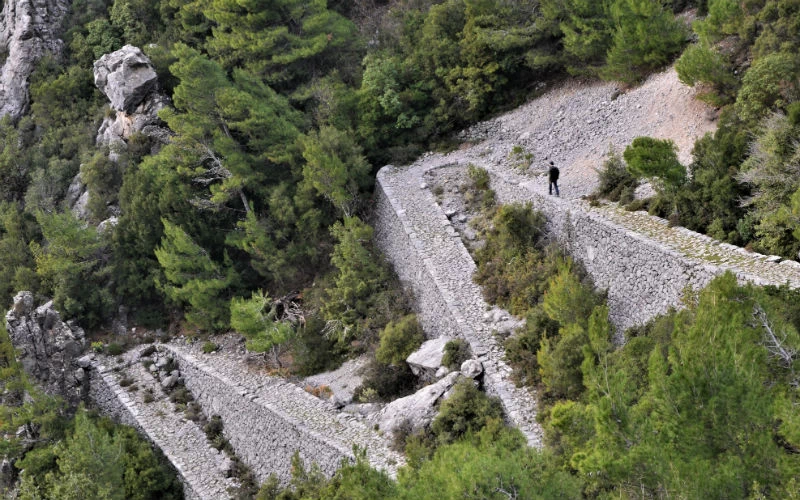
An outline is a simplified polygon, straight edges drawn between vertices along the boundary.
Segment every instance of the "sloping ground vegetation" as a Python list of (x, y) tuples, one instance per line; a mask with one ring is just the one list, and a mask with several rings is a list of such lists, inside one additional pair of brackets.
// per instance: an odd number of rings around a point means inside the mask
[[(613, 327), (608, 323), (608, 310), (577, 267), (561, 256), (543, 253), (535, 235), (541, 234), (541, 224), (529, 207), (516, 205), (498, 207), (484, 249), (477, 254), (479, 272), (476, 276), (487, 296), (527, 317), (526, 325), (506, 340), (507, 355), (518, 381), (538, 389), (547, 446), (557, 464), (581, 477), (586, 496), (661, 497), (795, 498), (798, 491), (796, 476), (800, 464), (795, 407), (798, 401), (797, 354), (800, 343), (795, 290), (739, 286), (731, 273), (715, 279), (707, 288), (686, 298), (686, 309), (656, 318), (648, 324), (625, 332), (625, 344), (615, 347)], [(492, 283), (512, 283), (499, 295)], [(529, 274), (526, 269), (539, 266), (543, 271)], [(550, 258), (558, 264), (543, 266)]]
[[(792, 258), (800, 251), (800, 198), (797, 181), (799, 7), (794, 0), (443, 0), (396, 0), (242, 2), (230, 0), (75, 0), (65, 28), (65, 54), (43, 60), (32, 78), (30, 111), (17, 122), (0, 120), (0, 292), (7, 306), (16, 290), (32, 290), (38, 298), (53, 298), (60, 313), (89, 329), (102, 330), (124, 304), (136, 325), (198, 334), (241, 329), (256, 349), (271, 351), (278, 365), (287, 351), (292, 371), (304, 373), (325, 369), (347, 355), (376, 349), (388, 324), (381, 359), (390, 363), (413, 335), (403, 297), (371, 243), (367, 223), (374, 172), (387, 162), (405, 162), (431, 147), (449, 147), (447, 134), (532, 96), (539, 84), (568, 74), (621, 80), (631, 85), (684, 52), (676, 65), (683, 81), (704, 88), (704, 99), (722, 107), (718, 132), (697, 142), (690, 168), (649, 204), (652, 211), (719, 238)], [(709, 494), (683, 476), (715, 478), (707, 488), (733, 487), (730, 496), (791, 494), (789, 477), (798, 441), (789, 406), (795, 401), (789, 358), (775, 365), (775, 355), (739, 306), (774, 314), (764, 293), (719, 281), (689, 309), (638, 334), (621, 350), (609, 352), (601, 302), (567, 260), (543, 243), (527, 241), (505, 223), (535, 224), (536, 216), (506, 206), (496, 222), (497, 238), (509, 240), (482, 257), (481, 272), (490, 296), (528, 318), (528, 331), (507, 340), (520, 380), (541, 385), (552, 407), (544, 422), (552, 431), (553, 459), (526, 450), (513, 438), (491, 438), (506, 431), (473, 429), (465, 442), (441, 448), (401, 488), (435, 483), (433, 470), (470, 455), (474, 470), (486, 471), (485, 456), (520, 455), (507, 463), (541, 477), (542, 498), (553, 483), (594, 496), (612, 491), (648, 496)], [(127, 44), (138, 45), (152, 58), (173, 107), (161, 115), (175, 136), (156, 152), (146, 136), (133, 137), (114, 163), (94, 144), (98, 125), (109, 108), (92, 83), (92, 61)], [(745, 403), (760, 382), (759, 404), (741, 415), (755, 426), (744, 434), (723, 425), (725, 439), (714, 437), (717, 427), (686, 410), (708, 405), (719, 389), (689, 394), (696, 379), (672, 377), (686, 365), (683, 354), (718, 306), (730, 314), (718, 317), (738, 347), (719, 363), (730, 383), (729, 395)], [(60, 468), (58, 457), (69, 456), (69, 439), (100, 432), (113, 448), (118, 431), (98, 431), (81, 416), (65, 446), (48, 451), (49, 466), (28, 482), (43, 494), (74, 470)], [(13, 423), (28, 427), (43, 447), (61, 439), (37, 422), (61, 418), (57, 402), (35, 395), (36, 411), (18, 413)], [(88, 222), (76, 220), (65, 203), (67, 188), (79, 172), (90, 191)], [(487, 489), (467, 484), (478, 495), (508, 496), (524, 490), (517, 468)], [(631, 450), (644, 455), (664, 450), (654, 469), (638, 469)], [(365, 466), (345, 467), (332, 484), (352, 485)], [(374, 393), (398, 391), (403, 373), (372, 385)], [(675, 430), (684, 423), (693, 429), (697, 450)], [(119, 209), (118, 225), (103, 232), (95, 227)], [(749, 371), (724, 371), (723, 364), (752, 360)], [(701, 17), (691, 25), (673, 14), (692, 8)], [(508, 253), (517, 256), (521, 271), (501, 268)], [(599, 366), (615, 385), (596, 389)], [(620, 401), (636, 412), (617, 421)], [(442, 486), (443, 497), (464, 489), (454, 483)], [(11, 446), (5, 454), (26, 460), (25, 450)], [(646, 380), (629, 380), (633, 365)], [(792, 315), (790, 306), (778, 306), (778, 314)], [(664, 401), (687, 403), (665, 409)], [(771, 467), (756, 466), (755, 455)]]

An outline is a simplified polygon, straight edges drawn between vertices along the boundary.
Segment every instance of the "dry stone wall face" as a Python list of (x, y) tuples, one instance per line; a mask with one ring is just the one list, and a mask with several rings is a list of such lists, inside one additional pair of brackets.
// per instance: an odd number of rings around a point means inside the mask
[(424, 181), (426, 173), (433, 169), (456, 166), (466, 168), (470, 162), (487, 169), (491, 175), (491, 185), (500, 203), (529, 202), (547, 217), (549, 231), (575, 259), (584, 265), (598, 288), (607, 290), (611, 321), (617, 328), (617, 341), (622, 342), (622, 333), (629, 327), (642, 324), (673, 307), (680, 307), (686, 289), (702, 289), (716, 276), (730, 270), (742, 282), (800, 287), (800, 265), (793, 261), (780, 262), (778, 257), (753, 254), (682, 228), (669, 228), (665, 221), (644, 214), (624, 212), (614, 206), (594, 207), (581, 200), (568, 200), (541, 194), (540, 179), (533, 179), (510, 166), (483, 161), (471, 151), (456, 151), (445, 155), (428, 154), (412, 165), (399, 168), (387, 165), (378, 173), (375, 197), (376, 208), (374, 221), (376, 241), (394, 267), (401, 280), (415, 292), (417, 312), (429, 338), (454, 336), (466, 339), (486, 370), (485, 380), (487, 392), (500, 396), (510, 421), (522, 430), (531, 445), (541, 445), (541, 430), (534, 420), (536, 409), (531, 395), (512, 384), (503, 351), (492, 332), (500, 324), (487, 319), (489, 306), (483, 301), (479, 287), (472, 282), (475, 265), (454, 228)]
[(686, 288), (699, 289), (704, 287), (716, 276), (723, 273), (724, 269), (690, 260), (674, 251), (610, 221), (597, 214), (582, 210), (580, 205), (568, 200), (541, 195), (499, 175), (494, 175), (492, 184), (500, 203), (529, 202), (547, 216), (549, 234), (554, 236), (573, 258), (582, 263), (598, 288), (608, 291), (609, 318), (617, 328), (617, 341), (621, 343), (624, 330), (632, 326), (643, 324), (672, 307), (679, 308)]
[(94, 407), (117, 422), (134, 427), (140, 434), (160, 448), (174, 468), (183, 486), (184, 496), (187, 500), (208, 500), (229, 498), (228, 487), (232, 485), (216, 464), (224, 458), (221, 453), (209, 447), (203, 432), (194, 423), (181, 418), (173, 412), (168, 401), (144, 405), (137, 401), (137, 397), (131, 394), (121, 387), (114, 372), (101, 362), (95, 362), (89, 371), (89, 384), (88, 399)]
[(240, 358), (226, 356), (223, 352), (207, 355), (199, 352), (199, 346), (188, 346), (172, 343), (165, 346), (177, 361), (183, 381), (207, 416), (219, 415), (222, 419), (224, 436), (230, 441), (238, 457), (251, 467), (259, 480), (264, 482), (272, 472), (285, 484), (291, 477), (291, 459), (296, 451), (306, 464), (317, 463), (325, 475), (332, 476), (344, 460), (354, 460), (353, 445), (366, 450), (367, 459), (372, 466), (385, 471), (393, 476), (404, 461), (401, 455), (389, 449), (387, 439), (376, 432), (357, 417), (339, 413), (331, 403), (315, 397), (285, 379), (247, 370)]
[(424, 247), (418, 236), (409, 226), (402, 223), (401, 219), (406, 212), (390, 198), (388, 186), (379, 184), (374, 197), (375, 204), (374, 221), (375, 232), (374, 238), (379, 248), (389, 257), (399, 279), (404, 282), (417, 284), (414, 289), (416, 303), (425, 305), (425, 313), (418, 318), (428, 336), (433, 338), (444, 337), (458, 338), (461, 330), (455, 317), (436, 284), (436, 277), (431, 272), (431, 267), (425, 264)]
[(248, 391), (244, 387), (235, 385), (196, 360), (189, 360), (184, 354), (173, 351), (185, 384), (207, 415), (219, 415), (224, 423), (223, 431), (239, 458), (251, 467), (261, 483), (274, 473), (286, 484), (291, 477), (291, 460), (296, 450), (307, 465), (317, 462), (326, 475), (333, 475), (341, 462), (342, 458), (353, 458), (351, 450), (305, 430), (303, 424), (271, 408), (269, 402)]
[[(622, 341), (622, 332), (629, 327), (642, 324), (674, 307), (679, 308), (687, 287), (696, 290), (703, 288), (715, 277), (727, 271), (733, 272), (740, 281), (763, 285), (783, 285), (800, 287), (800, 265), (792, 261), (778, 262), (781, 258), (752, 253), (682, 228), (668, 228), (666, 221), (640, 213), (628, 213), (613, 206), (593, 207), (583, 200), (568, 200), (541, 194), (533, 180), (507, 167), (474, 162), (490, 171), (493, 189), (499, 203), (528, 202), (547, 216), (549, 231), (573, 257), (584, 265), (598, 288), (607, 290), (611, 320), (618, 330), (618, 341)], [(401, 279), (410, 284), (419, 297), (448, 296), (447, 288), (436, 284), (447, 280), (451, 271), (445, 261), (437, 264), (429, 256), (432, 249), (418, 243), (419, 237), (413, 228), (422, 227), (419, 219), (429, 219), (427, 230), (438, 230), (442, 235), (451, 236), (454, 231), (447, 218), (434, 202), (423, 202), (431, 213), (426, 215), (423, 210), (411, 218), (408, 214), (419, 205), (415, 191), (428, 191), (419, 173), (456, 164), (466, 168), (466, 162), (448, 160), (448, 156), (432, 155), (411, 166), (398, 169), (389, 165), (379, 173), (376, 200), (378, 207), (374, 223), (379, 244), (391, 261)], [(429, 336), (435, 337), (452, 330), (440, 325), (451, 325), (454, 317), (465, 312), (459, 307), (461, 290), (453, 290), (454, 296), (432, 300), (436, 305), (429, 307), (426, 299), (416, 301), (424, 308), (421, 318)], [(451, 256), (466, 252), (462, 244), (460, 249), (448, 250)], [(440, 304), (444, 300), (450, 312), (442, 312)]]
[[(369, 463), (393, 476), (404, 461), (401, 455), (389, 449), (386, 440), (357, 417), (341, 414), (328, 402), (316, 398), (295, 385), (280, 378), (248, 371), (239, 358), (219, 354), (205, 355), (179, 342), (158, 345), (158, 351), (165, 353), (177, 363), (181, 379), (208, 418), (216, 414), (222, 418), (224, 435), (230, 441), (238, 458), (252, 468), (259, 481), (265, 481), (273, 472), (286, 485), (291, 477), (291, 459), (296, 451), (308, 466), (315, 462), (327, 476), (332, 476), (344, 460), (354, 460), (352, 445), (365, 449)], [(94, 407), (118, 422), (132, 426), (161, 449), (178, 473), (187, 499), (230, 499), (230, 488), (236, 486), (235, 481), (227, 477), (231, 461), (222, 453), (212, 448), (199, 425), (186, 419), (161, 392), (161, 384), (139, 360), (143, 346), (125, 354), (118, 360), (91, 355), (84, 358), (89, 376), (88, 398)], [(136, 392), (122, 387), (119, 382), (122, 377), (130, 377), (139, 387)], [(145, 402), (143, 388), (156, 396)]]

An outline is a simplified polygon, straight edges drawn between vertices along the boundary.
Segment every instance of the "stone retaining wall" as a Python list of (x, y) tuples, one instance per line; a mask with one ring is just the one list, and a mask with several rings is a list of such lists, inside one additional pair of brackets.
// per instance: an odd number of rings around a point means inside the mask
[(185, 500), (200, 500), (214, 498), (210, 495), (204, 495), (200, 492), (195, 491), (191, 481), (187, 479), (179, 464), (170, 456), (169, 451), (164, 449), (164, 444), (156, 435), (152, 434), (150, 429), (141, 424), (139, 412), (135, 409), (135, 405), (130, 396), (117, 382), (112, 371), (102, 364), (96, 364), (87, 370), (89, 386), (88, 397), (90, 404), (100, 412), (118, 423), (134, 427), (139, 434), (162, 449), (176, 471), (184, 491)]
[(291, 460), (296, 451), (308, 466), (315, 461), (328, 477), (334, 474), (343, 459), (354, 459), (352, 450), (306, 428), (302, 422), (273, 407), (269, 401), (225, 377), (189, 354), (171, 348), (185, 384), (208, 417), (218, 415), (222, 418), (224, 435), (230, 442), (237, 456), (252, 468), (259, 481), (263, 482), (274, 472), (285, 485), (291, 478)]
[(485, 318), (488, 306), (483, 300), (480, 289), (472, 280), (475, 264), (447, 217), (439, 208), (434, 197), (426, 187), (423, 178), (425, 168), (415, 167), (396, 169), (387, 166), (379, 172), (375, 196), (375, 241), (393, 265), (402, 282), (413, 290), (415, 298), (415, 309), (428, 337), (433, 338), (444, 336), (464, 339), (469, 342), (473, 354), (484, 366), (484, 385), (487, 393), (499, 397), (511, 423), (519, 428), (532, 446), (542, 446), (541, 430), (535, 420), (535, 398), (526, 388), (517, 388), (510, 378), (511, 370), (504, 359), (504, 353), (493, 332), (495, 324)]
[[(505, 166), (477, 163), (489, 171), (499, 203), (529, 202), (546, 216), (550, 233), (574, 259), (583, 264), (597, 287), (607, 291), (610, 319), (617, 328), (617, 342), (626, 328), (642, 324), (673, 307), (679, 307), (687, 289), (702, 289), (715, 277), (727, 271), (733, 272), (741, 282), (749, 282), (759, 285), (780, 285), (787, 282), (793, 287), (800, 286), (798, 264), (787, 260), (776, 265), (776, 257), (754, 254), (682, 228), (668, 228), (666, 221), (640, 214), (618, 214), (610, 207), (594, 208), (583, 200), (567, 200), (538, 193), (533, 180)], [(420, 174), (435, 168), (452, 167), (455, 163), (442, 156), (432, 156), (408, 167), (385, 167), (378, 175), (375, 198), (377, 206), (374, 222), (378, 243), (394, 266), (397, 273), (416, 293), (422, 323), (428, 332), (451, 331), (455, 323), (450, 317), (462, 314), (451, 306), (460, 299), (447, 299), (449, 291), (437, 285), (450, 271), (434, 264), (425, 256), (412, 228), (420, 222), (408, 219), (409, 203), (418, 203), (419, 194), (408, 195), (416, 191), (427, 191)], [(438, 229), (443, 235), (454, 232), (439, 206), (431, 202), (429, 219), (435, 221), (442, 219)], [(637, 217), (650, 233), (665, 233), (658, 236), (670, 243), (645, 235), (615, 222), (615, 217), (635, 227)], [(449, 311), (443, 311), (442, 304), (446, 305)]]
[[(491, 175), (491, 186), (501, 203), (528, 202), (547, 216), (549, 232), (575, 259), (583, 264), (598, 287), (607, 291), (610, 319), (617, 328), (617, 342), (622, 342), (624, 329), (644, 323), (672, 307), (680, 307), (687, 288), (700, 289), (718, 275), (731, 270), (740, 281), (764, 284), (800, 286), (800, 266), (791, 261), (776, 263), (779, 258), (754, 254), (681, 228), (668, 228), (665, 221), (642, 214), (625, 212), (612, 206), (594, 207), (582, 200), (567, 200), (537, 193), (537, 180), (515, 169), (470, 158), (468, 162), (487, 169)], [(428, 154), (412, 165), (401, 167), (385, 166), (377, 175), (374, 219), (375, 239), (400, 278), (414, 292), (416, 311), (428, 337), (457, 336), (468, 341), (476, 358), (484, 364), (486, 392), (500, 397), (510, 422), (519, 427), (532, 445), (541, 445), (541, 430), (535, 420), (536, 406), (531, 394), (513, 384), (503, 348), (492, 331), (498, 326), (486, 314), (490, 306), (484, 302), (480, 288), (471, 280), (476, 266), (425, 180), (425, 174), (433, 169), (449, 167), (468, 167), (463, 154), (459, 151), (447, 155)]]
[(443, 288), (437, 285), (437, 276), (433, 272), (433, 267), (423, 256), (423, 247), (417, 235), (408, 224), (404, 224), (402, 219), (405, 215), (405, 210), (393, 200), (388, 187), (381, 184), (379, 179), (374, 197), (375, 207), (372, 221), (375, 229), (374, 239), (376, 244), (389, 259), (399, 279), (406, 284), (411, 284), (419, 311), (418, 320), (430, 337), (461, 337), (457, 318), (442, 293)]
[(678, 308), (687, 288), (700, 289), (706, 286), (714, 277), (723, 273), (724, 269), (688, 259), (674, 251), (589, 211), (584, 211), (579, 203), (554, 197), (540, 195), (497, 175), (492, 175), (492, 184), (500, 203), (529, 202), (546, 216), (548, 231), (575, 260), (582, 263), (598, 288), (608, 292), (609, 318), (617, 328), (617, 341), (622, 341), (622, 333), (629, 327), (642, 324), (673, 307)]

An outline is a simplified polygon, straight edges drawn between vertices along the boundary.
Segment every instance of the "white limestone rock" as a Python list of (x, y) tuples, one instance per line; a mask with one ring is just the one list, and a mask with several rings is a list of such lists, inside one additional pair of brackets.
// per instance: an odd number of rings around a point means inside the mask
[(139, 48), (130, 45), (126, 45), (120, 50), (104, 55), (94, 63), (94, 81), (99, 90), (105, 94), (109, 99), (113, 109), (130, 114), (143, 102), (147, 95), (156, 89), (158, 80), (155, 69), (149, 59)]
[(444, 346), (452, 339), (448, 337), (441, 337), (424, 342), (419, 349), (407, 357), (406, 361), (414, 374), (419, 377), (426, 380), (435, 380), (437, 372), (442, 365), (442, 360), (444, 353)]
[(474, 379), (480, 376), (484, 372), (483, 367), (481, 361), (470, 359), (463, 362), (460, 368), (460, 373), (466, 377)]
[(2, 10), (0, 14), (0, 49), (8, 55), (0, 68), (0, 117), (10, 115), (15, 121), (23, 114), (28, 106), (29, 97), (28, 82), (37, 62), (47, 53), (59, 54), (63, 46), (63, 42), (59, 37), (62, 23), (71, 3), (69, 0), (9, 0), (2, 3)]
[(450, 369), (448, 367), (444, 366), (440, 366), (438, 370), (436, 372), (435, 377), (436, 379), (440, 379), (444, 377), (450, 373)]
[(407, 425), (410, 427), (411, 433), (420, 430), (431, 423), (437, 412), (437, 405), (462, 376), (459, 372), (453, 372), (437, 382), (425, 387), (413, 394), (403, 398), (398, 399), (387, 405), (379, 412), (369, 419), (377, 423), (381, 431), (388, 433), (392, 433)]
[(106, 145), (110, 147), (110, 160), (116, 161), (121, 153), (127, 149), (127, 142), (134, 133), (142, 133), (154, 139), (155, 147), (166, 144), (170, 135), (168, 130), (162, 125), (157, 113), (169, 104), (169, 99), (159, 91), (157, 74), (153, 65), (147, 56), (137, 47), (126, 45), (121, 49), (112, 53), (106, 54), (94, 63), (94, 76), (95, 84), (108, 98), (115, 113), (106, 117), (100, 126), (96, 140), (98, 145)]
[(301, 382), (301, 386), (319, 387), (324, 386), (328, 387), (333, 394), (330, 401), (337, 407), (343, 407), (350, 404), (353, 400), (353, 395), (356, 388), (363, 384), (363, 375), (361, 374), (369, 359), (366, 355), (356, 359), (347, 361), (335, 370), (314, 375), (306, 378)]
[(77, 406), (81, 396), (80, 381), (74, 376), (79, 365), (79, 358), (86, 345), (84, 330), (70, 322), (62, 322), (58, 312), (53, 307), (52, 301), (34, 309), (33, 293), (24, 290), (15, 296), (13, 305), (6, 315), (6, 327), (13, 345), (17, 351), (17, 358), (25, 371), (43, 387), (46, 392), (64, 397), (70, 405)]
[(349, 404), (343, 407), (341, 411), (344, 413), (366, 417), (370, 415), (374, 414), (381, 410), (384, 407), (378, 403), (364, 403), (362, 404)]

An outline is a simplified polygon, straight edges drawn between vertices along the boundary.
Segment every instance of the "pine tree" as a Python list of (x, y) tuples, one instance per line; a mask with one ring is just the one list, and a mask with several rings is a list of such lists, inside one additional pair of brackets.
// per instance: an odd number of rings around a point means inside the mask
[(615, 28), (612, 44), (607, 54), (606, 65), (601, 72), (606, 78), (617, 79), (627, 83), (633, 83), (649, 71), (660, 67), (668, 63), (671, 57), (681, 51), (686, 39), (685, 29), (680, 25), (671, 12), (663, 8), (660, 2), (649, 0), (615, 0), (610, 9)]
[(312, 78), (322, 76), (336, 68), (349, 71), (357, 68), (360, 55), (356, 28), (352, 23), (334, 11), (328, 10), (326, 0), (285, 0), (271, 1), (259, 0), (244, 2), (233, 0), (212, 0), (206, 4), (202, 14), (215, 23), (212, 38), (207, 41), (208, 53), (223, 63), (225, 69), (244, 68), (262, 78), (269, 84), (282, 91), (296, 89)]
[(253, 293), (250, 299), (235, 297), (230, 302), (231, 327), (247, 338), (247, 349), (256, 352), (263, 352), (270, 351), (277, 366), (281, 367), (280, 357), (288, 342), (296, 336), (296, 330), (294, 325), (277, 317), (276, 305), (272, 301), (264, 292), (259, 290)]
[(223, 329), (228, 325), (229, 313), (225, 299), (226, 291), (233, 279), (229, 272), (227, 276), (222, 265), (212, 260), (206, 251), (201, 247), (181, 228), (163, 218), (164, 234), (160, 246), (155, 249), (155, 255), (164, 272), (165, 282), (157, 282), (158, 287), (173, 301), (188, 307), (185, 313), (186, 320), (195, 326), (204, 330), (213, 331)]

